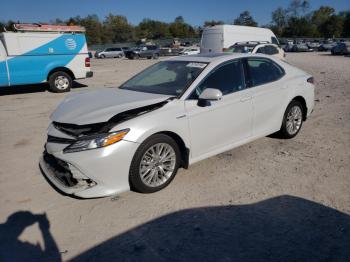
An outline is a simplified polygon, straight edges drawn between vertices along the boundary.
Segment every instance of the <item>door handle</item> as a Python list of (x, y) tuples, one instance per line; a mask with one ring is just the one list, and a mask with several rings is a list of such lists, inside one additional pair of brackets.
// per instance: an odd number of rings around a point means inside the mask
[(251, 100), (252, 96), (251, 98), (251, 95), (249, 95), (241, 97), (240, 101), (243, 102), (250, 100)]

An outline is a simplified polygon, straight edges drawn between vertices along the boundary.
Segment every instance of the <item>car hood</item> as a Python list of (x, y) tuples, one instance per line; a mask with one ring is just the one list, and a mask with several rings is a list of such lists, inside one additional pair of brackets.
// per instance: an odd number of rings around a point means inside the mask
[(63, 100), (52, 114), (50, 118), (53, 121), (61, 123), (66, 123), (80, 125), (90, 124), (95, 123), (106, 122), (114, 116), (118, 114), (129, 110), (162, 102), (171, 97), (172, 96), (147, 93), (125, 90), (114, 88), (106, 88), (95, 91), (91, 91), (69, 95)]

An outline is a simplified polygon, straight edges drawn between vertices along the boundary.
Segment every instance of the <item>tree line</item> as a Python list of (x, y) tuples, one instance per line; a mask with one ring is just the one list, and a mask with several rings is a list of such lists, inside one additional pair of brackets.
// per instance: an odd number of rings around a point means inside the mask
[[(49, 22), (53, 24), (68, 25), (80, 25), (85, 27), (88, 44), (103, 44), (127, 42), (137, 42), (141, 39), (151, 39), (156, 40), (174, 38), (199, 38), (204, 27), (225, 24), (224, 21), (216, 20), (209, 20), (204, 22), (203, 26), (196, 27), (187, 23), (182, 16), (176, 17), (173, 22), (167, 23), (151, 19), (144, 19), (137, 25), (132, 25), (125, 16), (109, 14), (101, 21), (97, 15), (89, 15), (85, 17), (76, 16), (66, 20), (56, 19)], [(350, 38), (350, 10), (336, 13), (334, 8), (327, 6), (322, 6), (316, 10), (310, 11), (310, 5), (308, 0), (292, 0), (287, 8), (279, 7), (271, 13), (271, 23), (260, 26), (272, 29), (277, 36), (282, 37), (317, 37), (326, 38), (339, 37)], [(259, 26), (250, 13), (248, 11), (244, 11), (230, 24), (250, 26)], [(12, 24), (16, 21), (9, 21), (5, 22), (0, 22), (0, 31), (4, 28), (8, 30), (13, 30)]]

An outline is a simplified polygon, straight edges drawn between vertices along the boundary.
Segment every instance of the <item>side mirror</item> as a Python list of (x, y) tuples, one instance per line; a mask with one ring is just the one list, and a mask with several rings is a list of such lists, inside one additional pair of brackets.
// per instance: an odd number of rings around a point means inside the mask
[(206, 106), (210, 106), (210, 101), (216, 101), (221, 100), (223, 96), (222, 92), (218, 89), (210, 88), (208, 88), (204, 90), (199, 97), (198, 102), (198, 106), (204, 107)]

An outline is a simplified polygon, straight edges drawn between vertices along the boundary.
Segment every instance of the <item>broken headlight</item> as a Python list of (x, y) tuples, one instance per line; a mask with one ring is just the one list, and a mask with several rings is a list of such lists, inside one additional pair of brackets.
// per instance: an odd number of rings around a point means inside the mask
[(113, 144), (118, 142), (124, 138), (125, 136), (129, 131), (129, 129), (125, 129), (119, 131), (103, 134), (95, 136), (87, 136), (79, 139), (75, 142), (67, 147), (62, 151), (65, 153), (69, 153), (83, 151), (99, 148), (105, 147)]

